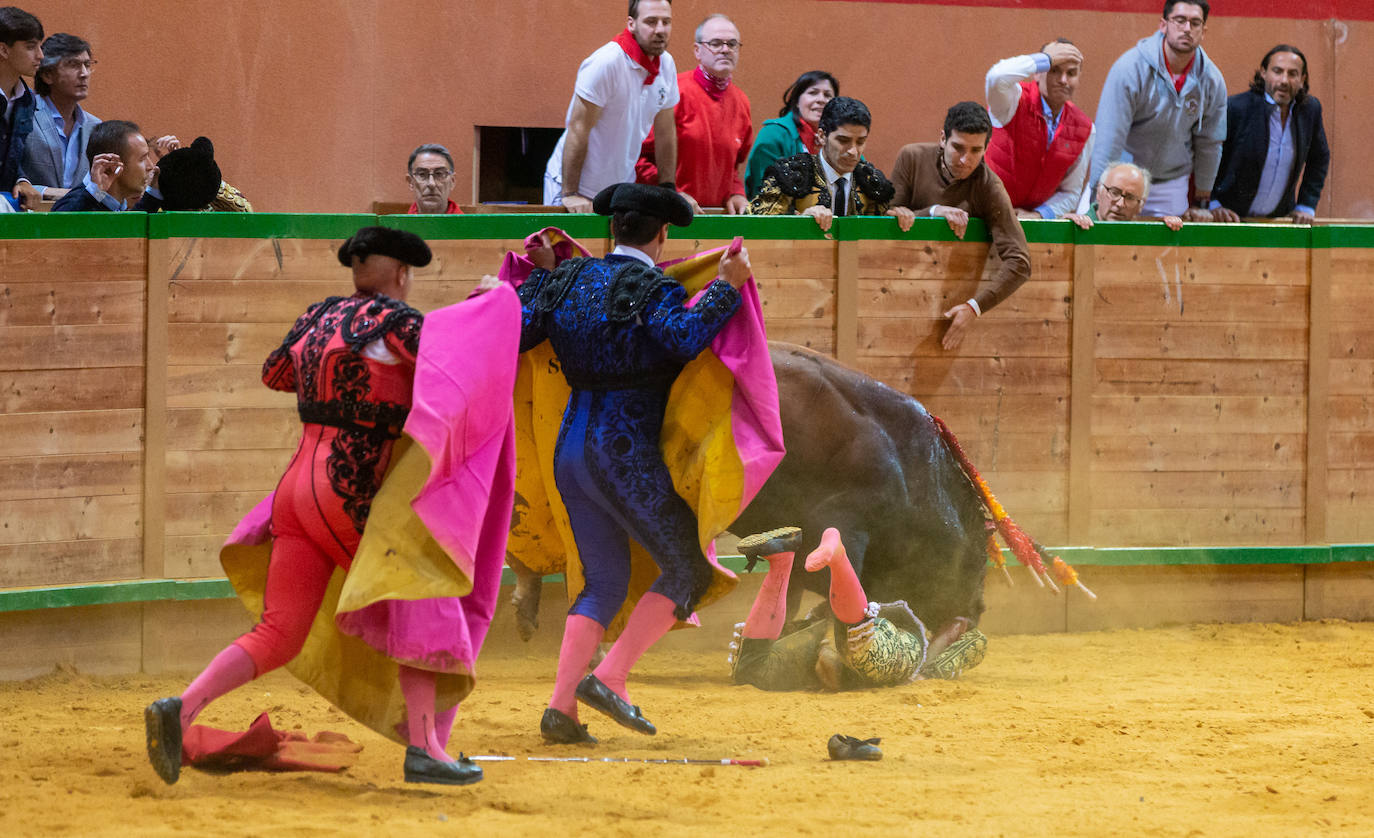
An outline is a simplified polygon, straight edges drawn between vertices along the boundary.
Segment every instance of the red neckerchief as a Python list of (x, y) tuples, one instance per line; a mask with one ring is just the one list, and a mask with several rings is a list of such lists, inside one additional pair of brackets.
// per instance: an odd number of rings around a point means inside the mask
[(798, 123), (800, 139), (807, 151), (813, 154), (817, 154), (817, 129), (798, 116), (794, 115), (795, 120)]
[(1188, 63), (1179, 74), (1175, 75), (1169, 66), (1168, 61), (1168, 55), (1162, 43), (1162, 49), (1164, 65), (1165, 69), (1170, 75), (1177, 93), (1181, 93), (1188, 74), (1196, 59), (1196, 50), (1195, 50)]
[(657, 78), (660, 70), (661, 56), (649, 58), (641, 46), (628, 29), (622, 29), (614, 40), (623, 50), (630, 57), (640, 66), (646, 70), (648, 74), (643, 84), (647, 86)]
[(694, 72), (694, 78), (707, 94), (715, 101), (721, 101), (731, 83), (730, 79), (717, 79), (705, 71), (699, 65)]

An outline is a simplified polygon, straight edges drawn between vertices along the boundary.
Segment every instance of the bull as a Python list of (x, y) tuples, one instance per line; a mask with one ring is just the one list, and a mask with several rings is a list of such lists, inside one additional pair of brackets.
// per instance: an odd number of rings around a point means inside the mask
[[(1053, 585), (1041, 560), (1051, 558), (1060, 581), (1074, 583), (1073, 571), (1026, 536), (1001, 511), (947, 429), (914, 398), (823, 355), (796, 345), (772, 342), (769, 349), (776, 372), (786, 456), (730, 530), (740, 535), (787, 525), (801, 526), (805, 540), (798, 555), (811, 553), (827, 526), (842, 532), (847, 552), (869, 598), (879, 602), (905, 601), (926, 625), (938, 632), (976, 625), (985, 608), (983, 597), (991, 530), (997, 529), (1020, 559)], [(518, 576), (514, 598), (520, 635), (528, 640), (536, 625), (540, 579), (511, 556), (507, 561)], [(828, 571), (808, 574), (797, 561), (789, 585), (788, 615), (795, 615), (804, 589), (824, 595), (829, 586)]]

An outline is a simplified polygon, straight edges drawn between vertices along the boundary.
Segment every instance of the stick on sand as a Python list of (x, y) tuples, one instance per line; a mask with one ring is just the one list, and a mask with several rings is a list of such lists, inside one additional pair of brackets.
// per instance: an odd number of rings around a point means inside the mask
[(767, 767), (770, 761), (766, 758), (752, 760), (738, 759), (702, 759), (680, 758), (655, 759), (645, 758), (605, 757), (600, 758), (586, 757), (545, 757), (535, 756), (521, 757), (494, 755), (477, 755), (467, 757), (474, 761), (488, 761), (495, 762), (523, 760), (533, 762), (560, 763), (622, 763), (655, 764), (718, 765), (754, 767)]

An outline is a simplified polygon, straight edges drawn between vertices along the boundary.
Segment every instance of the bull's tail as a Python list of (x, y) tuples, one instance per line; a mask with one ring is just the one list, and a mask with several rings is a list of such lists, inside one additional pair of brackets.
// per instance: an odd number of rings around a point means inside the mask
[[(988, 538), (987, 553), (994, 566), (1007, 572), (1002, 552), (997, 546), (994, 531), (999, 534), (1018, 560), (1032, 571), (1034, 577), (1042, 586), (1047, 582), (1056, 592), (1055, 578), (1064, 586), (1077, 586), (1093, 599), (1097, 596), (1081, 583), (1074, 568), (1029, 536), (1009, 516), (993, 494), (985, 481), (968, 458), (957, 439), (943, 421), (933, 414), (929, 414), (942, 438), (948, 446), (965, 474), (976, 489), (985, 508), (992, 518)], [(1045, 562), (1048, 562), (1053, 572), (1047, 571)]]

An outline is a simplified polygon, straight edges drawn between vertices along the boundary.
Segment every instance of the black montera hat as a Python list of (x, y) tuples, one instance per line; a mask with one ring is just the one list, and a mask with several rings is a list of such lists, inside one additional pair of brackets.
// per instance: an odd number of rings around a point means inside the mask
[(188, 147), (182, 147), (167, 153), (158, 162), (158, 187), (163, 196), (163, 209), (169, 211), (194, 211), (206, 209), (218, 194), (222, 180), (221, 171), (214, 159), (214, 149), (210, 140), (203, 136), (198, 138)]
[(415, 267), (425, 267), (431, 260), (431, 251), (427, 244), (417, 235), (401, 230), (379, 226), (368, 226), (360, 229), (351, 237), (343, 242), (338, 251), (338, 259), (345, 267), (351, 267), (354, 255), (361, 260), (372, 254), (388, 256)]
[(593, 210), (600, 215), (610, 215), (620, 211), (634, 211), (682, 227), (690, 226), (693, 216), (691, 206), (680, 194), (673, 190), (657, 186), (634, 183), (619, 183), (604, 188), (593, 198)]

